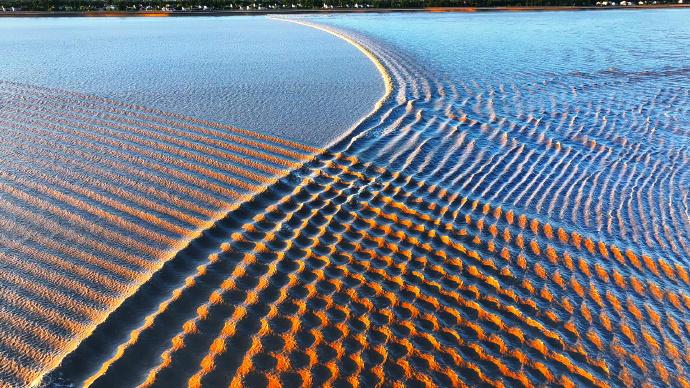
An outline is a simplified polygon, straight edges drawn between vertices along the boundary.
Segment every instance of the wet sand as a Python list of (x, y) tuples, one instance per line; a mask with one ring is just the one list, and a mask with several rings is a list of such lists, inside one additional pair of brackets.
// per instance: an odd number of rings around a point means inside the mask
[(0, 206), (3, 216), (0, 237), (3, 287), (2, 342), (3, 356), (0, 379), (8, 385), (27, 385), (58, 364), (62, 355), (70, 351), (125, 298), (136, 292), (142, 284), (179, 250), (189, 245), (217, 220), (315, 154), (319, 149), (221, 124), (89, 95), (8, 82), (0, 82), (3, 105), (0, 122), (4, 144), (13, 144), (10, 164), (4, 163), (0, 188)]

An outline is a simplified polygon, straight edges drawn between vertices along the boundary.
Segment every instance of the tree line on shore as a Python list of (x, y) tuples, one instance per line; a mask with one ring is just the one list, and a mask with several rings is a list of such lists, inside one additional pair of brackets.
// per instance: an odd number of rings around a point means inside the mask
[[(93, 0), (0, 0), (0, 12), (25, 11), (83, 12), (90, 11), (192, 11), (249, 10), (312, 9), (329, 8), (413, 8), (436, 7), (465, 7), (540, 6), (592, 6), (597, 5), (596, 0), (145, 0), (113, 0), (109, 1)], [(674, 0), (658, 0), (653, 3), (678, 3)], [(644, 1), (650, 5), (653, 1)]]

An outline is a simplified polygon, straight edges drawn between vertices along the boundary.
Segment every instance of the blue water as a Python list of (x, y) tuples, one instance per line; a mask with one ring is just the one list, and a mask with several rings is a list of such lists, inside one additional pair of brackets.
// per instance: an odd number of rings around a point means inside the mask
[(383, 84), (377, 70), (357, 49), (337, 38), (309, 28), (262, 17), (197, 17), (191, 18), (4, 18), (0, 23), (0, 78), (13, 81), (92, 94), (229, 124), (238, 127), (279, 136), (316, 146), (324, 146), (350, 128), (359, 118), (368, 113), (383, 93)]
[[(660, 88), (676, 88), (687, 85), (690, 64), (690, 10), (544, 12), (456, 14), (405, 14), (382, 17), (374, 15), (336, 16), (315, 19), (317, 21), (363, 33), (403, 54), (438, 80), (457, 86), (471, 84), (478, 87), (477, 94), (510, 85), (525, 92), (539, 88), (540, 93), (520, 100), (521, 107), (513, 100), (500, 106), (501, 101), (496, 101), (497, 114), (516, 115), (533, 113), (558, 98), (560, 110), (579, 107), (583, 104), (624, 102), (630, 104), (642, 103)], [(686, 108), (676, 105), (662, 115), (673, 118), (672, 127), (687, 129), (690, 123)], [(686, 136), (667, 139), (668, 132), (658, 131), (661, 141), (669, 140), (681, 146), (688, 143)], [(578, 96), (568, 93), (574, 86), (601, 83), (597, 88), (580, 91)]]
[(464, 80), (511, 81), (527, 82), (555, 74), (565, 75), (571, 72), (591, 73), (609, 70), (628, 72), (647, 70), (686, 69), (690, 59), (690, 10), (648, 10), (644, 11), (617, 11), (539, 12), (456, 14), (449, 13), (437, 14), (422, 13), (417, 14), (334, 16), (309, 19), (367, 34), (378, 41), (389, 44), (415, 58), (423, 66), (432, 66), (432, 72), (437, 76)]
[[(680, 225), (676, 244), (672, 232), (657, 241), (661, 247), (675, 246), (672, 256), (684, 261), (687, 255), (688, 195), (690, 180), (686, 169), (690, 139), (690, 110), (687, 103), (690, 84), (690, 10), (651, 10), (647, 11), (509, 12), (466, 14), (438, 14), (356, 15), (307, 18), (313, 21), (340, 28), (380, 47), (393, 76), (399, 78), (398, 104), (414, 102), (413, 111), (424, 116), (411, 127), (430, 143), (434, 141), (430, 130), (444, 125), (458, 130), (469, 123), (468, 136), (477, 146), (466, 167), (482, 169), (454, 177), (448, 189), (454, 191), (456, 182), (463, 188), (458, 193), (545, 215), (602, 238), (616, 237), (630, 243), (641, 243), (651, 250), (659, 248), (646, 233), (663, 235), (663, 223), (675, 219)], [(432, 162), (447, 162), (449, 172), (455, 159), (442, 152), (428, 156)], [(644, 203), (631, 201), (637, 195), (648, 197)], [(507, 143), (496, 143), (495, 136), (503, 136)], [(382, 132), (374, 130), (366, 136), (380, 136)], [(654, 213), (655, 201), (665, 201)], [(650, 211), (655, 214), (649, 221), (643, 215)], [(471, 183), (461, 184), (474, 172)], [(548, 149), (559, 147), (554, 157)], [(461, 118), (460, 128), (455, 120)]]

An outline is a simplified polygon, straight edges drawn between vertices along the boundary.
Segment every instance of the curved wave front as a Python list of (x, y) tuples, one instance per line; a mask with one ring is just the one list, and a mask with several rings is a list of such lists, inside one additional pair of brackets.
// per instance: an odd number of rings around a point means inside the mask
[[(83, 342), (50, 377), (95, 386), (187, 386), (344, 385), (417, 384), (451, 386), (559, 384), (565, 386), (662, 384), (687, 386), (690, 346), (687, 318), (690, 302), (687, 144), (671, 140), (689, 133), (673, 119), (688, 114), (690, 88), (685, 86), (689, 73), (680, 71), (678, 85), (646, 89), (634, 105), (628, 101), (636, 75), (618, 81), (603, 73), (535, 84), (528, 88), (508, 84), (492, 87), (435, 78), (407, 56), (356, 33), (339, 31), (373, 54), (390, 77), (391, 91), (375, 110), (347, 136), (229, 213), (178, 253)], [(574, 95), (604, 87), (613, 91), (588, 104), (570, 105)]]

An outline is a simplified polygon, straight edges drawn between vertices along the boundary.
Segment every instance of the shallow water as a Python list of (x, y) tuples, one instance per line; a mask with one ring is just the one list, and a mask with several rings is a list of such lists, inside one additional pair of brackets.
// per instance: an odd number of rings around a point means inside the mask
[(690, 337), (686, 323), (690, 305), (690, 219), (688, 215), (688, 110), (690, 94), (687, 11), (609, 12), (353, 15), (300, 19), (336, 28), (369, 49), (391, 77), (391, 94), (351, 135), (324, 151), (221, 219), (176, 254), (68, 356), (46, 381), (92, 383), (96, 386), (265, 385), (271, 382), (373, 386), (393, 383), (484, 386), (553, 384), (565, 386), (684, 385), (690, 365)]
[(382, 82), (374, 66), (356, 49), (341, 40), (307, 28), (265, 18), (189, 18), (172, 20), (63, 18), (51, 19), (2, 19), (0, 25), (0, 275), (0, 385), (27, 386), (60, 362), (89, 332), (166, 261), (234, 207), (308, 159), (324, 145), (341, 136), (373, 106), (383, 93)]
[(0, 318), (0, 385), (24, 386), (52, 368), (125, 298), (133, 292), (168, 259), (239, 203), (299, 165), (319, 149), (209, 121), (74, 92), (0, 81), (0, 140), (2, 145), (0, 159), (0, 274), (2, 280)]
[(261, 17), (233, 17), (152, 18), (3, 18), (0, 29), (1, 78), (6, 80), (81, 92), (223, 123), (246, 129), (277, 136), (317, 147), (325, 146), (338, 137), (371, 109), (384, 91), (380, 77), (369, 61), (350, 45), (332, 36), (314, 30)]
[[(598, 236), (642, 245), (647, 249), (669, 249), (672, 256), (681, 261), (690, 255), (687, 246), (688, 175), (684, 167), (688, 161), (690, 61), (688, 11), (659, 10), (647, 12), (577, 12), (493, 13), (471, 15), (433, 14), (398, 15), (382, 18), (371, 15), (319, 18), (313, 20), (360, 33), (396, 52), (400, 75), (412, 99), (411, 112), (422, 117), (412, 122), (411, 131), (424, 126), (449, 128), (474, 147), (465, 165), (475, 169), (466, 173), (452, 164), (458, 160), (442, 152), (429, 155), (428, 164), (447, 163), (436, 172), (453, 179), (447, 188), (458, 194), (543, 215)], [(364, 154), (385, 161), (385, 153), (375, 149)], [(636, 204), (630, 199), (638, 194), (648, 197)], [(437, 139), (423, 132), (420, 137), (431, 143)], [(468, 150), (457, 149), (457, 158)], [(374, 132), (370, 137), (378, 137), (383, 132)], [(468, 131), (457, 131), (468, 125)]]

